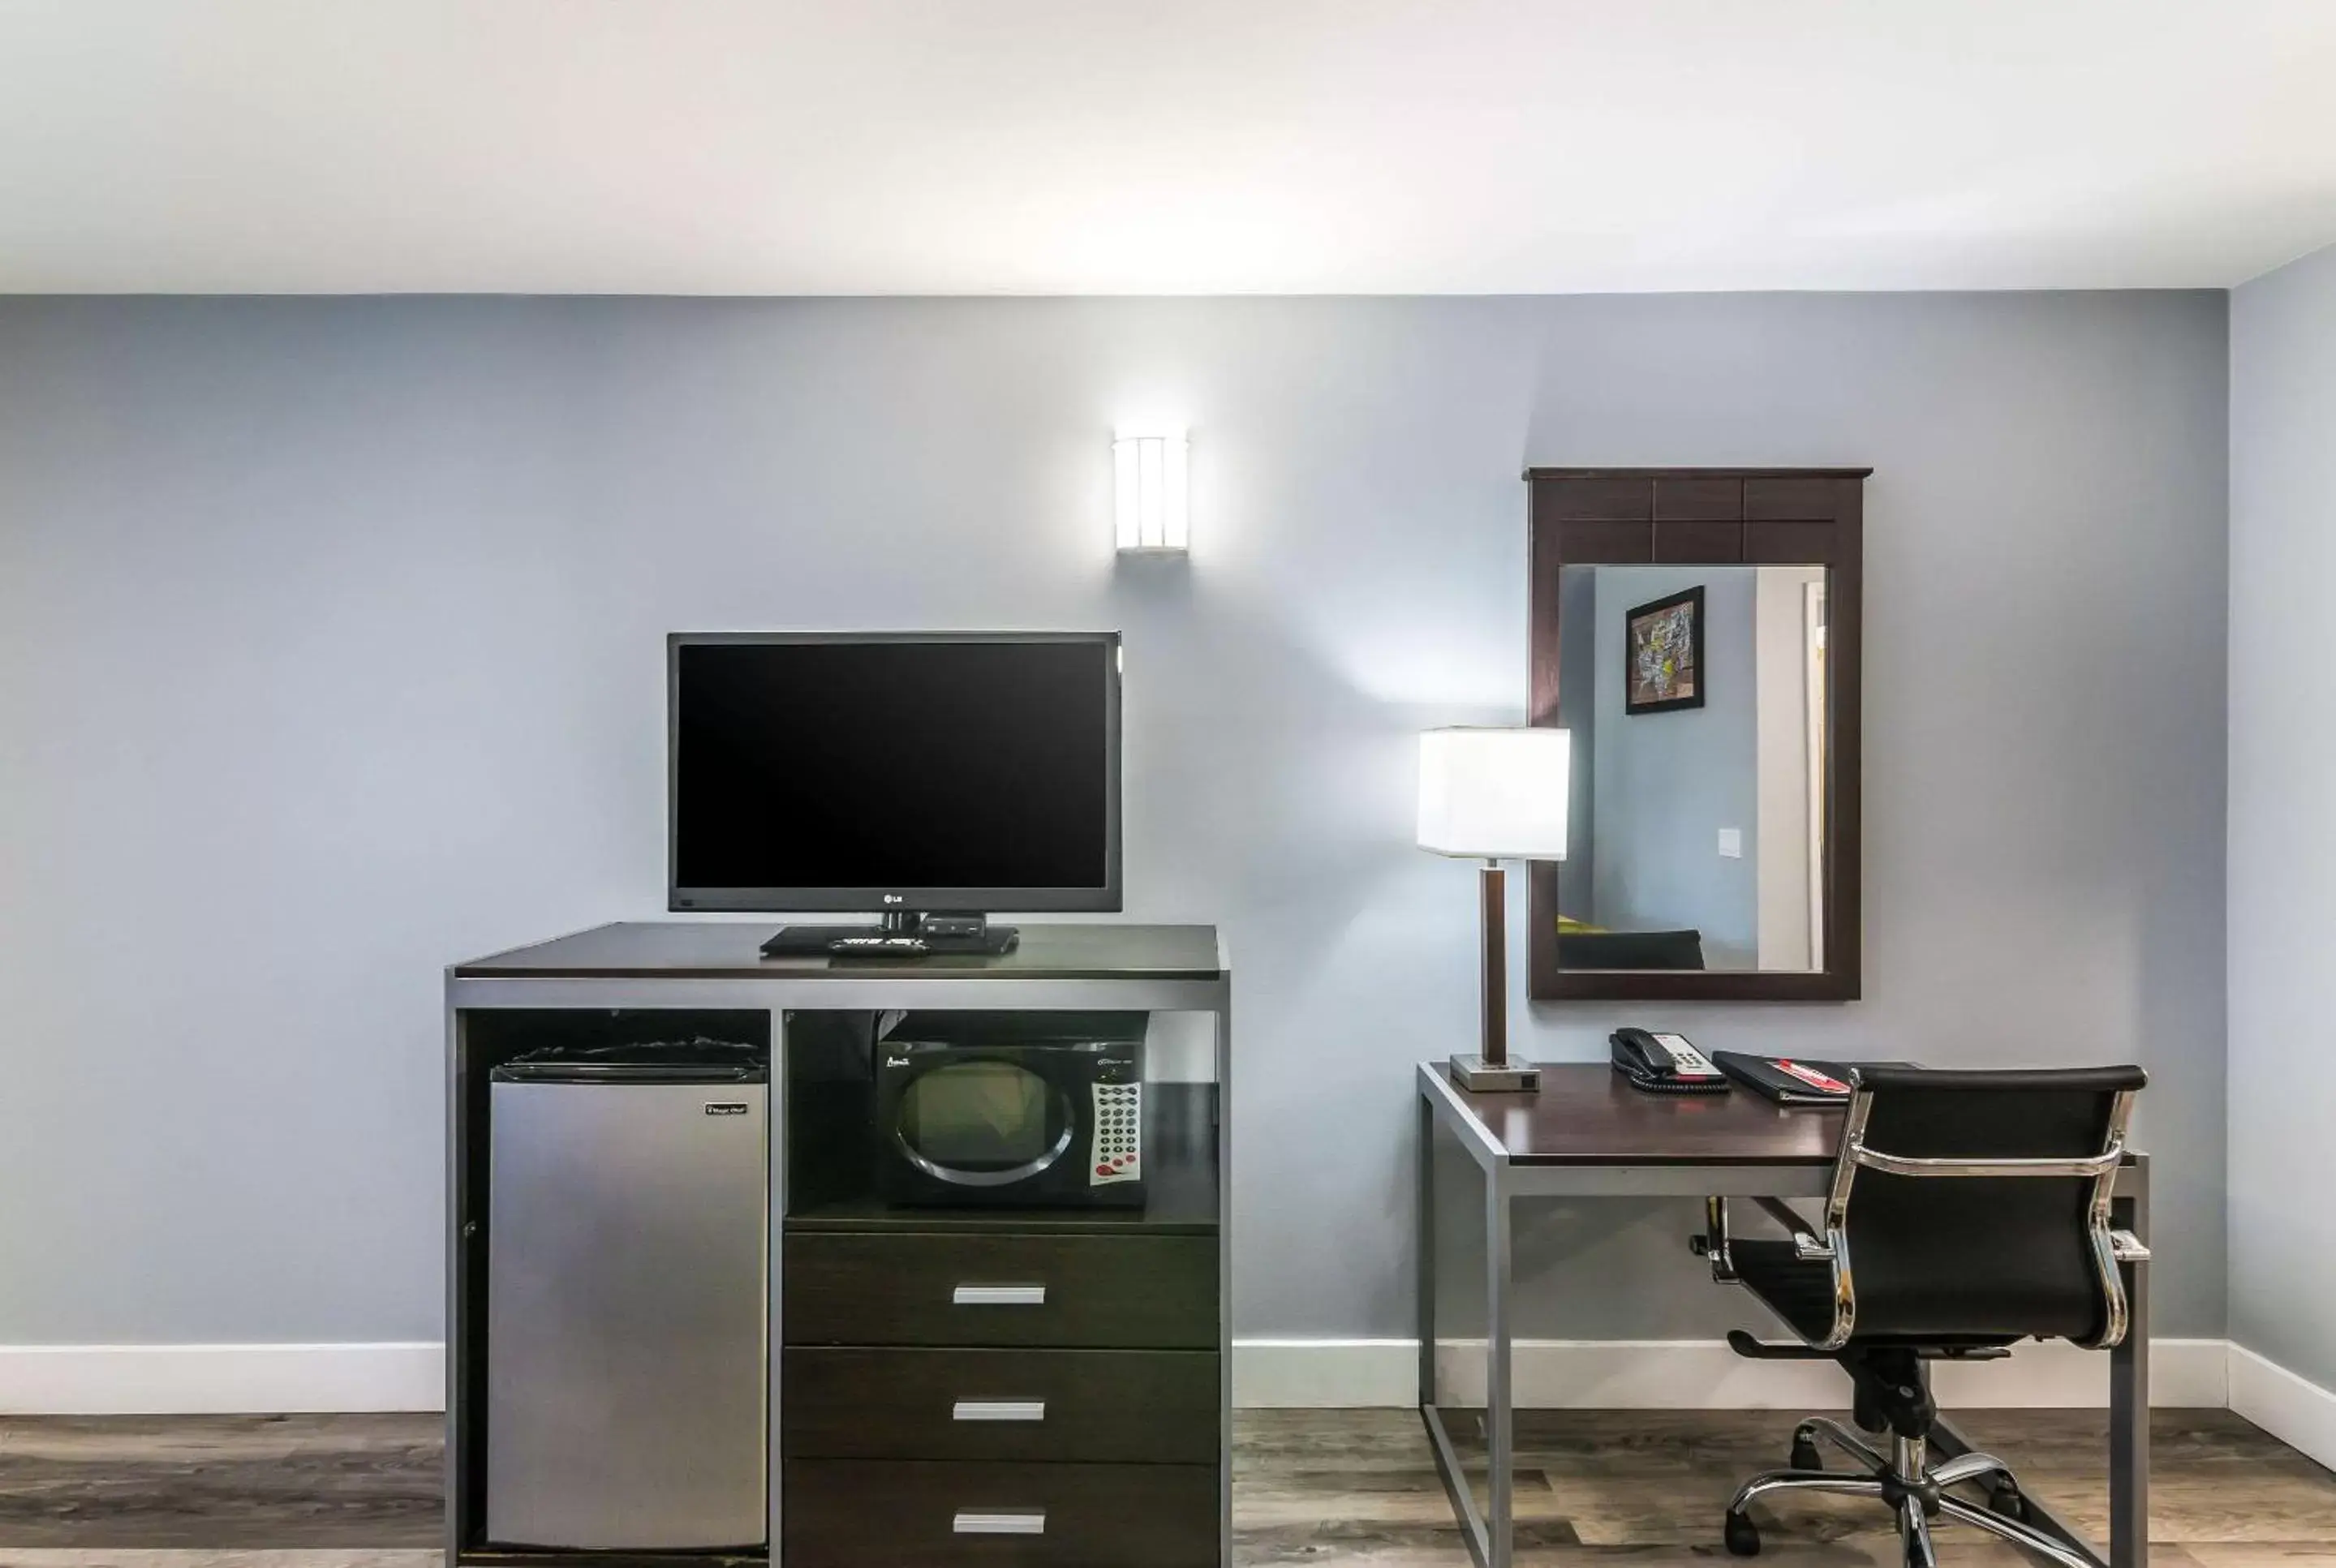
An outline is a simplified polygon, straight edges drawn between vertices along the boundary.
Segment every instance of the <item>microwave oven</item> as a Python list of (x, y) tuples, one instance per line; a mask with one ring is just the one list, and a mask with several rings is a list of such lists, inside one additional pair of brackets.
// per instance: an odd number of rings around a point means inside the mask
[(875, 1145), (877, 1190), (888, 1204), (909, 1205), (1141, 1208), (1144, 1203), (1144, 1014), (908, 1014), (882, 1032), (876, 1043)]

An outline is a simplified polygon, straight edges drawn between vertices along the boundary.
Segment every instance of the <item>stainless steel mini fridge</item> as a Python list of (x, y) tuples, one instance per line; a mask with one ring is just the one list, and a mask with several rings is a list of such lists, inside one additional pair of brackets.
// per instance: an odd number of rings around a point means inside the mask
[(495, 1068), (490, 1080), (484, 1531), (489, 1544), (579, 1549), (685, 1550), (764, 1544), (767, 1535), (768, 1072), (759, 1058), (740, 1049), (701, 1046), (536, 1055)]

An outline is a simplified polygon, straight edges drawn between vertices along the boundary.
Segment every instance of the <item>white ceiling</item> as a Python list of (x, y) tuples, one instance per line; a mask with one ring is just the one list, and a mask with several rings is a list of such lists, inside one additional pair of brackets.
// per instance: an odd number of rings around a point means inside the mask
[(1736, 288), (2060, 287), (2234, 285), (2336, 237), (2336, 3), (2306, 0), (0, 0), (0, 291), (813, 293), (1531, 292)]

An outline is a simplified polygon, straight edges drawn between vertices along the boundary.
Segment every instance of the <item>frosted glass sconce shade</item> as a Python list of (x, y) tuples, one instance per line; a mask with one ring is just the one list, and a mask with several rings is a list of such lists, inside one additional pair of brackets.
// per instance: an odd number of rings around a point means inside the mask
[(1189, 548), (1188, 444), (1183, 430), (1119, 431), (1114, 442), (1116, 547), (1123, 552), (1183, 552)]

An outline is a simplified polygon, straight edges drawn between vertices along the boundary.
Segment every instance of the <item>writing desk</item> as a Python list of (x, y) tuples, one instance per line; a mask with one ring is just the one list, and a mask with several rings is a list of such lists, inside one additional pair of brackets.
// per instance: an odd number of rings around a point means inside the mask
[[(1510, 1568), (1514, 1550), (1511, 1205), (1540, 1199), (1684, 1197), (1821, 1197), (1826, 1193), (1840, 1133), (1842, 1111), (1828, 1107), (1782, 1107), (1742, 1088), (1723, 1096), (1661, 1096), (1636, 1090), (1603, 1064), (1543, 1065), (1539, 1092), (1472, 1093), (1452, 1083), (1439, 1064), (1422, 1062), (1416, 1070), (1418, 1404), (1440, 1473), (1478, 1568)], [(1487, 1506), (1477, 1509), (1436, 1399), (1435, 1137), (1439, 1126), (1470, 1156), (1484, 1180)], [(2131, 1316), (2127, 1338), (2111, 1352), (2110, 1544), (2106, 1554), (2031, 1495), (2027, 1499), (2030, 1521), (2107, 1568), (2146, 1568), (2147, 1547), (2148, 1298), (2146, 1262), (2121, 1263)], [(2115, 1224), (2148, 1241), (2148, 1159), (2130, 1154), (2117, 1181)], [(1943, 1457), (1968, 1452), (1971, 1445), (1943, 1416), (1931, 1439)]]

